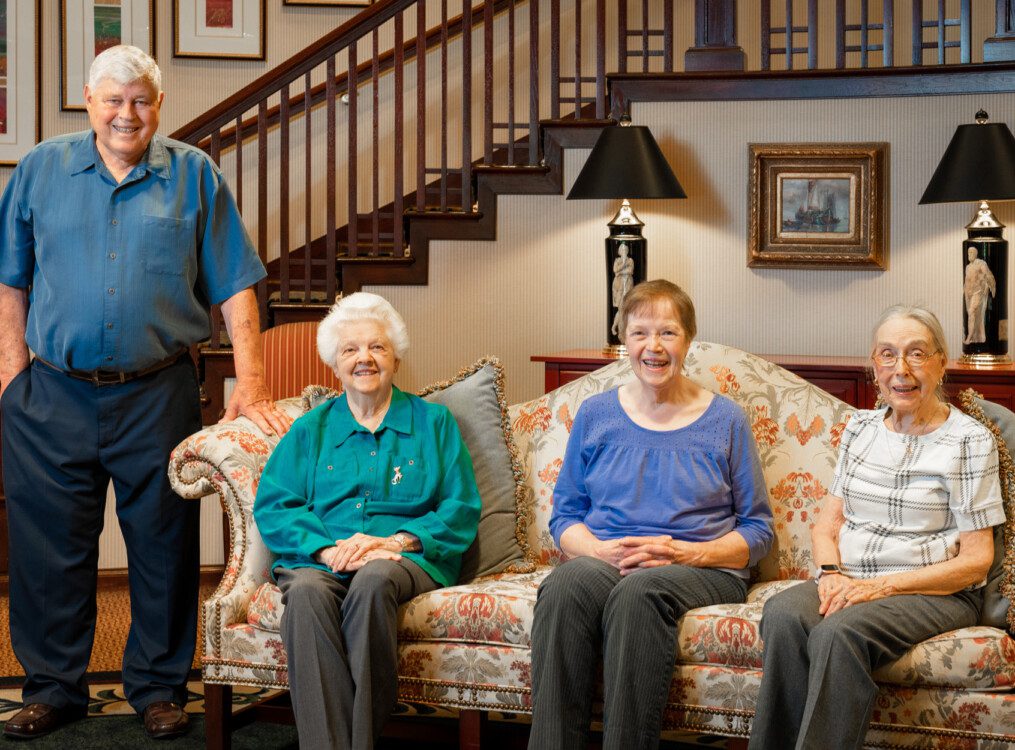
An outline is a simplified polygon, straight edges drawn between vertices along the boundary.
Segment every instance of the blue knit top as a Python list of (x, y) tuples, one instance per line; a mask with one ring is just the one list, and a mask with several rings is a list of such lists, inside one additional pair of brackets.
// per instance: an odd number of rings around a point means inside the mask
[[(746, 541), (750, 550), (749, 567), (766, 555), (773, 541), (772, 516), (757, 450), (748, 420), (739, 406), (725, 396), (715, 395), (703, 414), (689, 426), (667, 431), (648, 430), (634, 423), (620, 405), (617, 389), (588, 398), (578, 409), (554, 492), (550, 531), (559, 547), (561, 534), (570, 526), (581, 522), (600, 540), (632, 536), (668, 535), (676, 539), (692, 542), (714, 541), (735, 529)], [(747, 578), (747, 569), (730, 571)]]

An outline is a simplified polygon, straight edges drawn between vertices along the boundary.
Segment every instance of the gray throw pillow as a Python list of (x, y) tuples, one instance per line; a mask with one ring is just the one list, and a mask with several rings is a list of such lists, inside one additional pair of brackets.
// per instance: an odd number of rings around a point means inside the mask
[[(981, 613), (980, 624), (999, 628), (1003, 630), (1007, 628), (1007, 614), (1010, 603), (999, 591), (1004, 572), (1003, 567), (1003, 560), (1005, 552), (1004, 539), (1004, 525), (997, 525), (994, 530), (994, 560), (987, 576), (987, 582), (983, 591), (984, 599)], [(977, 397), (975, 401), (987, 418), (997, 425), (1009, 451), (1015, 448), (1015, 413), (1000, 405)]]
[(522, 489), (521, 474), (511, 448), (510, 426), (507, 420), (502, 367), (498, 359), (490, 357), (480, 360), (450, 381), (434, 384), (418, 392), (424, 399), (446, 406), (455, 418), (471, 456), (482, 503), (481, 515), (476, 540), (463, 557), (459, 580), (464, 583), (477, 577), (507, 570), (520, 570), (527, 567), (521, 516), (517, 511)]

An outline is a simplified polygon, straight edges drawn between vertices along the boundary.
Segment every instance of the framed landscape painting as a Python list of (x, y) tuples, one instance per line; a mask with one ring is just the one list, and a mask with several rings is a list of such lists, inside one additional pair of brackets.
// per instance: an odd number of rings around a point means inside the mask
[(253, 60), (263, 60), (265, 56), (265, 0), (173, 0), (173, 57), (208, 58), (223, 58)]
[(41, 47), (40, 18), (40, 0), (0, 0), (0, 165), (13, 166), (38, 142), (41, 136), (40, 101), (39, 97), (40, 75), (40, 60), (38, 52)]
[(888, 143), (815, 144), (750, 144), (749, 149), (750, 168), (748, 265), (752, 267), (815, 268), (887, 268), (887, 154)]
[(154, 56), (155, 25), (154, 0), (60, 0), (60, 16), (62, 84), (61, 109), (66, 110), (85, 110), (83, 91), (91, 64), (96, 55), (108, 48), (120, 44), (131, 44)]

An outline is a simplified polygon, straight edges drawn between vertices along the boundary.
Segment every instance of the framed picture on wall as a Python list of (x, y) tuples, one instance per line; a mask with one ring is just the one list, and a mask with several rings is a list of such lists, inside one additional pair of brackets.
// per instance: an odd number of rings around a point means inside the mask
[(91, 64), (97, 54), (108, 48), (120, 44), (131, 44), (154, 56), (155, 32), (154, 0), (60, 0), (61, 70), (62, 110), (85, 110), (83, 91)]
[(888, 237), (887, 143), (809, 143), (805, 144), (750, 144), (749, 148), (748, 267), (809, 268), (870, 268), (887, 269)]
[(372, 4), (373, 0), (283, 0), (283, 5), (288, 6), (324, 6), (347, 7), (365, 7)]
[(265, 0), (173, 0), (173, 56), (192, 58), (222, 58), (244, 60), (265, 60)]
[(40, 59), (41, 37), (40, 28), (41, 6), (40, 0), (34, 2), (0, 3), (0, 36), (3, 42), (0, 46), (0, 165), (14, 166), (41, 138), (40, 96)]

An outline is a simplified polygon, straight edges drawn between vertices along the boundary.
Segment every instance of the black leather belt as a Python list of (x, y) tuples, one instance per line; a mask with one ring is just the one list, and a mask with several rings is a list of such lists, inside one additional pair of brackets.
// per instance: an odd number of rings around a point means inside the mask
[(65, 370), (35, 355), (35, 360), (52, 369), (73, 378), (91, 383), (96, 386), (104, 386), (125, 383), (154, 373), (164, 369), (174, 364), (189, 351), (185, 348), (146, 368), (130, 372), (103, 370), (99, 369), (90, 371), (76, 370)]

